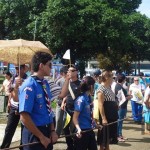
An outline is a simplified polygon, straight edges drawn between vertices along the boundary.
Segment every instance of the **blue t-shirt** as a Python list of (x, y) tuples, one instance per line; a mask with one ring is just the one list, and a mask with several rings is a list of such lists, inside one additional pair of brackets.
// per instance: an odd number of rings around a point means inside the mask
[[(53, 121), (52, 112), (50, 115), (49, 113), (46, 106), (46, 103), (44, 91), (42, 86), (41, 83), (37, 82), (33, 77), (29, 77), (22, 85), (19, 90), (19, 112), (25, 112), (29, 113), (30, 116), (32, 120), (35, 124), (36, 126), (40, 126), (52, 123)], [(52, 96), (50, 92), (50, 88), (48, 83), (47, 80), (44, 80), (45, 86), (46, 84), (46, 88), (49, 98), (50, 100)]]
[(91, 101), (91, 98), (86, 94), (84, 94), (80, 96), (75, 100), (74, 106), (74, 110), (80, 112), (78, 119), (79, 125), (81, 129), (91, 129), (92, 127), (91, 111), (90, 105)]

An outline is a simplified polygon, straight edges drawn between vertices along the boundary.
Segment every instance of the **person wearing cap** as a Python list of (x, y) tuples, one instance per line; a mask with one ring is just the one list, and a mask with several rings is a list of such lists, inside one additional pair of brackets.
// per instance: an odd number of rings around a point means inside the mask
[[(119, 117), (118, 120), (118, 130), (117, 132), (118, 136), (118, 140), (119, 142), (123, 142), (128, 138), (125, 138), (122, 134), (122, 130), (123, 120), (125, 117), (127, 112), (127, 108), (128, 100), (129, 100), (133, 97), (130, 95), (128, 95), (127, 90), (123, 87), (125, 86), (123, 86), (126, 80), (126, 78), (124, 74), (118, 74), (117, 77), (117, 83), (115, 87), (116, 102), (117, 100), (119, 104), (118, 117)], [(121, 91), (122, 93), (125, 98), (124, 100), (122, 97), (120, 97), (122, 98), (118, 100), (118, 99), (117, 95), (120, 94)]]
[(131, 84), (129, 88), (129, 94), (133, 96), (131, 100), (132, 113), (133, 119), (135, 122), (136, 123), (141, 124), (142, 122), (142, 113), (143, 107), (141, 102), (143, 101), (143, 95), (145, 91), (145, 87), (144, 85), (139, 83), (139, 77), (134, 77), (134, 83)]
[(25, 64), (25, 72), (29, 78), (30, 74), (31, 76), (31, 72), (30, 65), (29, 64)]
[[(63, 99), (56, 99), (57, 104), (56, 109), (56, 125), (55, 129), (57, 134), (58, 134), (59, 137), (63, 129), (64, 123), (64, 110), (61, 109), (61, 106)], [(68, 71), (68, 67), (66, 66), (62, 67), (60, 70), (61, 78), (56, 81), (56, 84), (62, 88), (65, 81), (66, 76)]]
[[(74, 109), (74, 101), (78, 96), (80, 92), (79, 88), (80, 84), (80, 80), (78, 78), (78, 68), (74, 65), (73, 65), (69, 67), (68, 71), (70, 74), (71, 76), (70, 83), (69, 87), (70, 86), (68, 95), (63, 100), (61, 107), (64, 111), (65, 109), (67, 113), (71, 116), (71, 120), (70, 121), (66, 126), (64, 129), (64, 133), (65, 135), (69, 135), (71, 132), (70, 130), (72, 126), (72, 120)], [(67, 149), (68, 150), (73, 150), (74, 148), (74, 141), (72, 137), (66, 137)], [(74, 128), (74, 126), (72, 130), (76, 129)]]

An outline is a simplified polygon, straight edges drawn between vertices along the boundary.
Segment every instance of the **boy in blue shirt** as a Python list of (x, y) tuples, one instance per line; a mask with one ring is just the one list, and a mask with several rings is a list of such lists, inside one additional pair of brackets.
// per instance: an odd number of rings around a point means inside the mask
[[(22, 133), (22, 144), (26, 144), (34, 142), (39, 142), (39, 144), (36, 144), (31, 146), (27, 146), (23, 147), (23, 150), (52, 150), (53, 148), (53, 143), (57, 142), (58, 136), (55, 131), (54, 126), (53, 120), (53, 116), (50, 103), (51, 103), (52, 93), (49, 91), (51, 90), (47, 80), (44, 79), (44, 76), (49, 76), (51, 67), (51, 61), (52, 57), (49, 53), (41, 52), (39, 51), (34, 54), (31, 65), (33, 72), (33, 76), (29, 77), (23, 84), (19, 90), (19, 109), (21, 122), (23, 123), (24, 127)], [(58, 97), (62, 98), (66, 96), (68, 91), (68, 88), (69, 78), (67, 78), (60, 94)]]

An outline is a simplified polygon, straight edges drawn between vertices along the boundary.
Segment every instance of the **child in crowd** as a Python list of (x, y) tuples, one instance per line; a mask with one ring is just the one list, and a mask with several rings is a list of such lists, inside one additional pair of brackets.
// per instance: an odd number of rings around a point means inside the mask
[[(75, 150), (97, 150), (97, 146), (96, 142), (95, 135), (94, 131), (92, 129), (93, 127), (92, 121), (93, 122), (92, 116), (91, 101), (92, 103), (90, 94), (91, 88), (94, 84), (95, 82), (93, 78), (89, 76), (86, 76), (82, 81), (80, 87), (80, 93), (79, 97), (75, 100), (74, 108), (73, 121), (77, 130), (77, 134), (75, 138), (75, 142), (74, 144)], [(86, 130), (90, 130), (92, 131), (84, 132), (84, 133), (81, 131), (88, 131)]]

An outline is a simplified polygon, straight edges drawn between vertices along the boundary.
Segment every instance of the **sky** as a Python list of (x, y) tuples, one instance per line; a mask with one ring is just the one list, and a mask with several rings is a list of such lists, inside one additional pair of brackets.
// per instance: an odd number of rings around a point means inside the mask
[(138, 9), (136, 10), (139, 11), (141, 12), (141, 14), (145, 14), (146, 16), (150, 18), (150, 0), (142, 0), (142, 2)]

